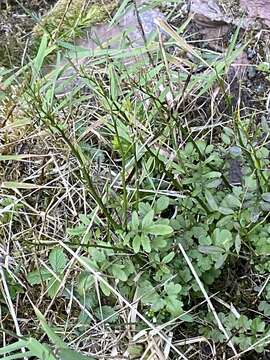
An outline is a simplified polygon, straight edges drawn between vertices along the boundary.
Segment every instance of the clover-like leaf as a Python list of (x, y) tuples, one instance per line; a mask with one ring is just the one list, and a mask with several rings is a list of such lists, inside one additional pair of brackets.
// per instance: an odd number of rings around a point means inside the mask
[(180, 284), (175, 284), (174, 282), (170, 282), (166, 284), (164, 288), (165, 288), (166, 293), (169, 295), (176, 295), (181, 291), (182, 287)]
[(61, 274), (64, 270), (67, 264), (68, 260), (62, 248), (56, 247), (55, 248), (51, 250), (49, 257), (49, 261), (54, 272), (58, 274)]
[(60, 282), (56, 279), (52, 277), (49, 281), (48, 284), (48, 295), (50, 298), (54, 298), (58, 293), (60, 289)]
[(115, 311), (113, 307), (106, 305), (99, 307), (96, 309), (95, 310), (95, 314), (98, 319), (102, 321), (105, 320), (106, 320), (106, 322), (111, 324), (116, 323), (119, 317), (117, 313)]
[(169, 295), (171, 296), (167, 296), (165, 300), (166, 302), (166, 309), (171, 315), (175, 316), (179, 316), (183, 311), (182, 307), (183, 305), (182, 301), (180, 301), (176, 295)]
[(128, 277), (124, 270), (124, 265), (118, 264), (113, 264), (111, 267), (111, 269), (112, 273), (115, 278), (120, 280), (123, 281), (127, 281)]
[(36, 285), (48, 280), (52, 278), (52, 274), (46, 269), (45, 268), (41, 268), (41, 269), (30, 272), (27, 276), (27, 281), (28, 281), (30, 285)]
[(155, 205), (156, 211), (156, 213), (160, 213), (168, 208), (169, 204), (169, 198), (166, 196), (161, 196), (157, 201)]

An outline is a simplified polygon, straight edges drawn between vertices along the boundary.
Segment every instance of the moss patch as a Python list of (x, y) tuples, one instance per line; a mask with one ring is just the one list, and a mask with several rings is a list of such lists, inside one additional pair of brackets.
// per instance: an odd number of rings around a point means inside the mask
[(46, 31), (53, 35), (57, 35), (58, 38), (68, 38), (80, 35), (80, 31), (91, 26), (105, 21), (117, 6), (119, 1), (115, 0), (107, 0), (100, 3), (94, 0), (90, 2), (85, 0), (59, 0), (49, 13), (45, 16), (43, 18), (39, 24), (34, 27), (34, 34), (37, 38)]

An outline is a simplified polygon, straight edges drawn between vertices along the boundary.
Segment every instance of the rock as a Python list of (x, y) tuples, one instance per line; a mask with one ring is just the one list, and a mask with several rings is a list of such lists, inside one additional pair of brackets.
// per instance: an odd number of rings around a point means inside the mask
[(270, 4), (269, 0), (240, 0), (239, 4), (240, 4), (241, 8), (246, 12), (247, 16), (251, 23), (257, 21), (258, 21), (264, 26), (270, 27)]
[[(95, 25), (86, 30), (86, 35), (82, 38), (77, 40), (76, 45), (89, 50), (89, 53), (99, 48), (120, 49), (126, 49), (126, 55), (121, 62), (125, 65), (128, 65), (139, 59), (128, 55), (130, 49), (144, 46), (144, 41), (149, 39), (149, 37), (156, 29), (155, 19), (160, 18), (164, 19), (163, 15), (159, 10), (142, 7), (138, 7), (140, 23), (138, 20), (134, 7), (130, 6), (118, 20), (112, 25), (106, 23)], [(57, 90), (57, 95), (60, 96), (67, 94), (74, 86), (78, 86), (81, 82), (74, 69), (70, 67), (58, 81), (59, 86)], [(87, 63), (91, 62), (91, 55), (88, 56), (75, 61), (75, 66), (78, 67)]]
[(210, 37), (214, 35), (223, 34), (228, 30), (228, 25), (232, 24), (238, 26), (239, 24), (242, 28), (249, 29), (255, 26), (259, 23), (262, 27), (270, 27), (270, 4), (269, 0), (239, 0), (239, 2), (234, 0), (191, 0), (190, 11), (194, 16), (194, 20), (203, 28), (202, 32)]
[(190, 7), (190, 11), (194, 17), (194, 21), (198, 24), (203, 35), (209, 38), (215, 38), (220, 35), (222, 35), (228, 31), (228, 25), (232, 20), (226, 17), (219, 6), (216, 0), (209, 0), (211, 1), (203, 0), (191, 0)]

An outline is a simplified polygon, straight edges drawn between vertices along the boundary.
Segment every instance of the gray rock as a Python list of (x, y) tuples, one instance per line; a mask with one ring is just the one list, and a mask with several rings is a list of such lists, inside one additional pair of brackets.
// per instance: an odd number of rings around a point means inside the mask
[[(139, 59), (128, 55), (128, 51), (134, 48), (138, 48), (144, 46), (145, 40), (147, 41), (152, 33), (156, 32), (157, 28), (155, 21), (157, 18), (165, 19), (163, 14), (158, 9), (151, 9), (139, 8), (139, 15), (140, 23), (133, 7), (130, 7), (118, 20), (116, 24), (111, 25), (107, 23), (94, 26), (86, 31), (86, 36), (82, 39), (77, 40), (76, 45), (88, 49), (90, 54), (99, 47), (113, 49), (126, 49), (126, 55), (124, 56), (122, 61), (124, 65), (130, 65)], [(56, 96), (64, 96), (77, 86), (83, 84), (74, 67), (69, 67), (57, 81)], [(87, 64), (91, 64), (91, 55), (86, 57), (74, 60), (73, 61), (76, 68)], [(69, 63), (64, 61), (61, 65), (62, 66)]]

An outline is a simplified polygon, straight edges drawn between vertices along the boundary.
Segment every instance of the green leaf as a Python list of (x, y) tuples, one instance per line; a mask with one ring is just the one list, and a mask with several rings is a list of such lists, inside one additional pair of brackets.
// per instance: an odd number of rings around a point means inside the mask
[(157, 312), (164, 308), (165, 304), (164, 298), (163, 300), (156, 292), (152, 298), (152, 300), (151, 309), (156, 312)]
[(235, 196), (231, 194), (228, 194), (226, 197), (226, 201), (231, 208), (240, 208), (241, 206), (241, 201)]
[(95, 281), (93, 275), (85, 271), (86, 272), (82, 272), (78, 277), (76, 290), (80, 296), (84, 296), (87, 291), (94, 287), (95, 283)]
[(246, 336), (246, 334), (242, 334), (238, 337), (234, 337), (234, 340), (237, 345), (239, 345), (240, 349), (245, 350), (249, 348), (252, 344), (252, 338), (250, 336)]
[(229, 208), (223, 207), (219, 207), (218, 209), (218, 213), (219, 212), (224, 215), (230, 215), (234, 214), (234, 210)]
[(132, 214), (132, 218), (131, 223), (132, 230), (137, 230), (139, 227), (139, 217), (137, 212), (135, 210)]
[(166, 284), (165, 284), (164, 288), (167, 294), (170, 295), (176, 295), (182, 290), (182, 286), (179, 284), (175, 284), (174, 282), (170, 282)]
[(166, 196), (161, 196), (157, 201), (155, 205), (156, 211), (158, 213), (160, 213), (168, 208), (169, 204), (169, 198)]
[(260, 71), (268, 73), (270, 72), (270, 64), (267, 62), (262, 62), (257, 65), (257, 70)]
[(233, 241), (232, 235), (230, 231), (226, 229), (220, 229), (218, 228), (214, 230), (214, 244), (223, 248), (227, 251), (229, 251), (230, 247), (233, 245)]
[(238, 320), (237, 327), (235, 328), (239, 329), (250, 330), (252, 322), (252, 320), (251, 320), (245, 315), (241, 315)]
[(39, 284), (52, 278), (52, 274), (44, 268), (39, 269), (41, 270), (37, 270), (30, 272), (27, 276), (27, 281), (28, 281), (30, 285), (34, 285)]
[(165, 256), (162, 260), (162, 263), (166, 264), (171, 262), (175, 255), (175, 252), (171, 251), (173, 252), (171, 252)]
[(262, 210), (265, 211), (269, 212), (270, 210), (270, 203), (268, 202), (261, 201), (260, 204)]
[(145, 350), (143, 344), (132, 344), (128, 346), (127, 350), (128, 354), (128, 358), (131, 359), (141, 359), (142, 356)]
[(53, 278), (51, 278), (48, 283), (48, 295), (50, 298), (54, 298), (58, 293), (61, 288), (60, 287), (60, 283), (57, 279)]
[(204, 254), (211, 255), (216, 254), (220, 254), (223, 250), (223, 249), (217, 246), (199, 245), (198, 248), (199, 251)]
[(213, 264), (213, 262), (211, 258), (212, 257), (207, 256), (203, 256), (199, 259), (198, 260), (198, 265), (200, 269), (204, 272), (210, 270)]
[[(0, 357), (2, 357), (2, 359), (7, 359), (7, 360), (23, 358), (27, 357), (36, 357), (39, 359), (54, 360), (58, 360), (53, 356), (52, 351), (47, 345), (41, 343), (34, 339), (30, 337), (30, 338), (24, 340), (20, 340), (11, 344), (4, 346), (0, 348), (0, 355), (5, 355)], [(27, 348), (31, 351), (27, 352), (23, 352), (22, 350), (23, 348)], [(16, 353), (12, 355), (9, 355), (9, 353), (17, 351), (18, 349), (20, 353)], [(27, 354), (30, 353), (30, 355)]]
[(90, 225), (91, 223), (91, 218), (90, 218), (88, 214), (88, 216), (84, 214), (79, 214), (79, 218), (83, 225), (86, 226)]
[(205, 190), (205, 196), (210, 209), (213, 211), (218, 211), (218, 206), (213, 196), (209, 190)]
[(267, 301), (261, 301), (258, 308), (259, 310), (260, 311), (264, 313), (264, 315), (268, 316), (269, 318), (270, 314), (270, 303)]
[(265, 330), (265, 324), (266, 326), (265, 322), (260, 319), (261, 318), (256, 317), (256, 318), (252, 320), (251, 329), (252, 333), (255, 335), (257, 335), (258, 331), (260, 333), (263, 333)]
[(154, 210), (151, 209), (145, 216), (142, 221), (142, 228), (143, 230), (148, 227), (153, 223), (154, 214)]
[(166, 309), (171, 315), (175, 316), (179, 316), (183, 311), (182, 307), (183, 305), (183, 303), (179, 300), (178, 299), (176, 295), (171, 295), (167, 297), (166, 296), (165, 302), (166, 300)]
[(159, 297), (156, 291), (153, 286), (149, 280), (144, 280), (138, 284), (138, 296), (143, 298), (140, 300), (145, 304), (153, 304), (154, 301)]
[(101, 290), (104, 295), (108, 297), (109, 295), (110, 297), (111, 291), (108, 286), (104, 283), (100, 281), (99, 283), (100, 287)]
[(221, 138), (224, 144), (229, 145), (230, 145), (231, 141), (230, 137), (228, 135), (224, 133), (222, 133), (221, 136)]
[(106, 261), (106, 257), (103, 251), (99, 249), (95, 248), (92, 248), (91, 251), (91, 255), (94, 261), (95, 260), (97, 262), (102, 263)]
[[(11, 355), (6, 356), (5, 355), (4, 360), (9, 360), (26, 359), (33, 358), (33, 354), (34, 355), (31, 351), (27, 351), (23, 353), (22, 352), (22, 348), (21, 351), (19, 353), (15, 353)], [(46, 354), (47, 356), (49, 353), (49, 349), (47, 349)], [(22, 347), (26, 348), (27, 343)], [(55, 360), (57, 359), (55, 358), (54, 358)], [(1, 95), (1, 91), (0, 93)], [(5, 346), (4, 348), (6, 348)]]
[(220, 185), (222, 182), (222, 180), (220, 179), (213, 179), (215, 180), (208, 181), (205, 185), (206, 188), (209, 189), (215, 189), (220, 186)]
[(32, 356), (36, 356), (39, 359), (53, 360), (57, 360), (57, 359), (52, 353), (52, 349), (50, 348), (45, 344), (43, 344), (39, 342), (35, 339), (33, 338), (29, 338), (29, 339), (26, 346), (28, 347), (32, 354)]
[(203, 175), (203, 178), (210, 179), (216, 178), (220, 178), (222, 174), (220, 172), (214, 171), (210, 171)]
[(159, 249), (161, 249), (167, 246), (167, 240), (161, 237), (154, 237), (156, 238), (152, 239), (151, 244), (152, 244), (152, 248)]
[(95, 310), (95, 314), (97, 318), (101, 321), (105, 320), (105, 319), (109, 318), (106, 322), (111, 324), (116, 323), (119, 317), (116, 313), (113, 307), (106, 305), (99, 307)]
[(168, 225), (160, 224), (152, 224), (154, 225), (150, 226), (146, 229), (144, 230), (146, 231), (150, 234), (155, 235), (168, 235), (172, 233), (173, 231), (172, 227)]
[(212, 240), (210, 236), (207, 236), (203, 235), (199, 237), (199, 244), (202, 245), (206, 245), (208, 246), (212, 244)]
[(237, 234), (235, 238), (235, 249), (237, 254), (239, 255), (241, 248), (241, 239), (239, 234)]
[(193, 316), (190, 314), (184, 314), (180, 316), (179, 320), (184, 322), (193, 323), (194, 323), (194, 316)]
[(28, 159), (32, 157), (35, 157), (35, 155), (31, 154), (19, 154), (21, 155), (15, 154), (10, 154), (8, 155), (0, 155), (0, 161), (23, 161), (24, 159)]
[(109, 64), (109, 70), (110, 88), (110, 94), (113, 101), (117, 101), (117, 99), (119, 95), (119, 88), (118, 79), (116, 74), (115, 67), (111, 64)]
[(10, 189), (21, 189), (32, 190), (37, 189), (41, 186), (28, 182), (27, 184), (27, 182), (9, 181), (3, 181), (1, 184), (1, 188)]
[(141, 243), (144, 250), (145, 251), (149, 253), (151, 252), (151, 246), (149, 237), (146, 235), (141, 235)]
[(65, 348), (63, 349), (58, 349), (58, 354), (60, 358), (60, 360), (96, 360), (92, 357), (91, 357), (83, 355), (76, 351), (69, 349)]
[(49, 259), (49, 261), (51, 265), (54, 272), (58, 274), (61, 274), (64, 270), (67, 264), (68, 260), (62, 248), (56, 247), (50, 252)]
[(133, 240), (132, 245), (134, 252), (137, 253), (140, 251), (141, 239), (140, 235), (136, 235)]
[(186, 145), (184, 150), (187, 155), (191, 155), (194, 150), (194, 147), (192, 143), (190, 142), (189, 141)]
[(227, 256), (227, 254), (222, 254), (224, 255), (220, 255), (216, 261), (215, 265), (215, 269), (220, 269), (222, 267), (226, 260)]
[(48, 46), (47, 48), (48, 42), (48, 34), (43, 34), (39, 47), (38, 52), (34, 60), (33, 61), (33, 76), (35, 79), (40, 75), (40, 71), (45, 58), (48, 54)]
[(91, 268), (96, 270), (100, 270), (99, 269), (98, 265), (94, 259), (91, 259), (85, 256), (81, 256), (80, 258)]
[(77, 226), (73, 228), (67, 228), (67, 234), (71, 236), (80, 236), (85, 234), (86, 230), (86, 226), (84, 225), (80, 225), (78, 226)]
[(124, 265), (117, 264), (113, 264), (111, 267), (111, 269), (112, 273), (115, 278), (120, 280), (123, 281), (127, 281), (128, 277), (124, 270), (123, 271)]
[(39, 310), (39, 309), (32, 305), (34, 308), (34, 310), (39, 321), (40, 322), (44, 332), (45, 332), (54, 345), (55, 345), (59, 348), (68, 348), (68, 347), (64, 341), (56, 334), (52, 328), (48, 325), (44, 316)]

